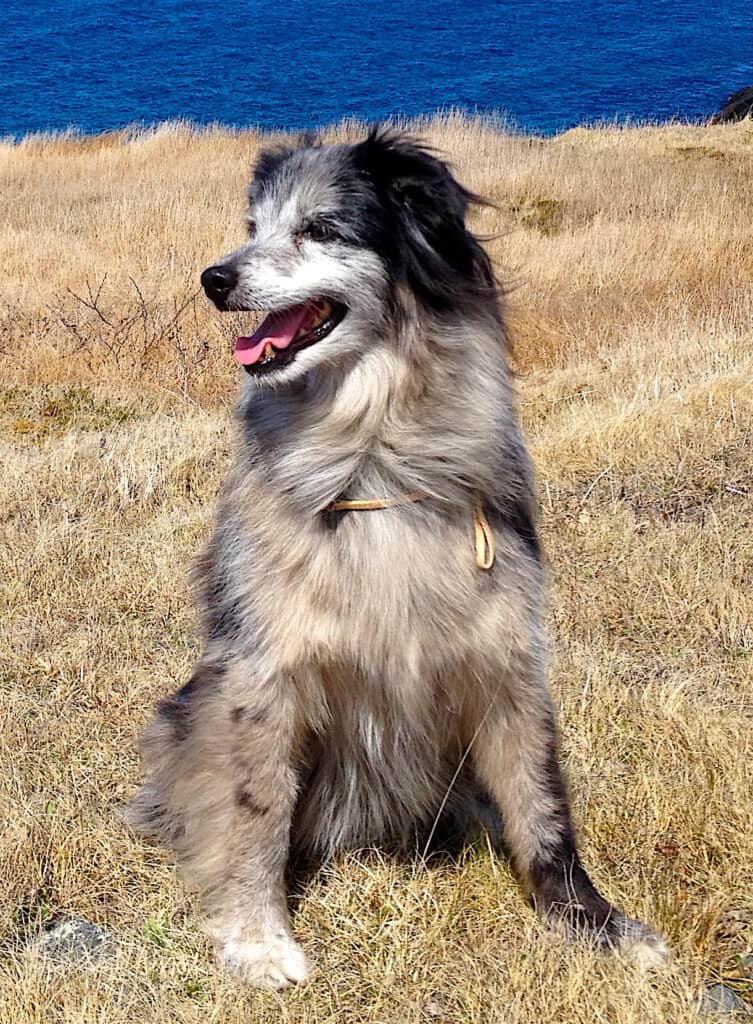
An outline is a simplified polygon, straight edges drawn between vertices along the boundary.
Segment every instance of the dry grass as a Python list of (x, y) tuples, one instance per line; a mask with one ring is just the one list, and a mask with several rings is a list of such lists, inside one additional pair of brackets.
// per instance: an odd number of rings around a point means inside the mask
[[(463, 179), (500, 205), (479, 215), (478, 230), (502, 233), (490, 246), (510, 291), (523, 414), (542, 483), (543, 532), (553, 576), (551, 619), (556, 655), (552, 677), (585, 857), (609, 896), (665, 930), (677, 955), (673, 966), (651, 978), (551, 939), (527, 908), (506, 866), (473, 849), (459, 867), (403, 865), (368, 857), (352, 859), (309, 887), (295, 929), (319, 966), (312, 986), (281, 998), (250, 993), (217, 976), (167, 856), (125, 834), (117, 810), (137, 779), (135, 738), (156, 698), (184, 679), (197, 649), (184, 575), (211, 521), (214, 495), (228, 460), (228, 408), (236, 387), (228, 324), (193, 297), (198, 269), (240, 240), (243, 188), (259, 136), (171, 127), (133, 138), (34, 140), (1, 148), (0, 413), (0, 797), (5, 825), (0, 841), (0, 1022), (15, 1022), (420, 1022), (680, 1024), (694, 1020), (698, 986), (735, 973), (736, 958), (753, 947), (752, 651), (753, 647), (751, 434), (753, 427), (753, 128), (738, 126), (576, 130), (550, 140), (525, 139), (450, 116), (422, 127), (452, 157)], [(117, 932), (121, 942), (94, 967), (60, 971), (23, 949), (42, 922), (62, 916), (86, 916)]]

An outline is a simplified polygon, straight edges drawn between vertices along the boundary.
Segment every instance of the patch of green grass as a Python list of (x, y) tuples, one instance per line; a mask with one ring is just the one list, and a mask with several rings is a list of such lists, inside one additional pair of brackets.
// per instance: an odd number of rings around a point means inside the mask
[(556, 198), (542, 197), (522, 197), (509, 208), (523, 226), (538, 231), (541, 235), (549, 236), (558, 233), (562, 226), (564, 210), (564, 203)]
[(153, 945), (161, 949), (166, 949), (172, 944), (173, 940), (170, 928), (166, 921), (160, 918), (148, 918), (145, 922), (142, 931), (144, 938)]
[(110, 429), (137, 418), (139, 414), (135, 404), (118, 402), (108, 397), (99, 396), (89, 387), (44, 385), (37, 387), (11, 387), (0, 390), (0, 431), (10, 435), (11, 440), (41, 442), (51, 435), (59, 435), (72, 428), (87, 431), (101, 431)]

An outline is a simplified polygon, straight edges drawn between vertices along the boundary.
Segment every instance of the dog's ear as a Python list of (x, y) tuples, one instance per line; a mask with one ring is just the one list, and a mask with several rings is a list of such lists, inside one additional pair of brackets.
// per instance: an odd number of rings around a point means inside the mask
[(291, 156), (296, 147), (285, 145), (268, 148), (260, 151), (254, 164), (252, 177), (249, 189), (249, 200), (252, 202), (267, 189), (269, 183), (274, 177), (283, 163)]
[(360, 172), (369, 178), (387, 215), (386, 240), (399, 273), (422, 299), (434, 308), (446, 308), (456, 303), (459, 291), (471, 290), (486, 293), (493, 291), (493, 274), (487, 255), (464, 223), (469, 204), (482, 201), (456, 180), (445, 163), (434, 156), (430, 149), (395, 129), (372, 128), (366, 139), (354, 147), (356, 164)]

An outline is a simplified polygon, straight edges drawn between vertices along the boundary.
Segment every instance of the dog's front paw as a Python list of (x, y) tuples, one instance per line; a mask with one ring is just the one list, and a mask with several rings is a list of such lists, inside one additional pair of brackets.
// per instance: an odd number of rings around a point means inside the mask
[(310, 968), (304, 952), (291, 936), (281, 933), (262, 937), (255, 941), (229, 939), (219, 947), (218, 960), (221, 967), (237, 975), (249, 984), (264, 990), (281, 990), (293, 983), (304, 983), (309, 976)]
[(615, 949), (618, 954), (628, 959), (641, 969), (648, 970), (658, 967), (670, 959), (670, 952), (667, 942), (660, 934), (641, 922), (621, 915), (618, 933), (614, 942)]

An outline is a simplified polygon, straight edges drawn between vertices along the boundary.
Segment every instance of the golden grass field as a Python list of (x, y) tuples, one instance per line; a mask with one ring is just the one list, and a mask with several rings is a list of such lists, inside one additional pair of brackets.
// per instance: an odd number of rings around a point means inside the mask
[[(310, 986), (282, 996), (259, 994), (218, 975), (167, 853), (131, 837), (119, 823), (120, 808), (138, 781), (136, 738), (156, 700), (185, 680), (198, 649), (186, 573), (208, 530), (232, 440), (230, 414), (239, 374), (232, 358), (233, 318), (215, 314), (197, 292), (199, 270), (243, 239), (243, 191), (261, 135), (172, 125), (149, 132), (0, 143), (0, 445), (0, 1023), (195, 1022), (573, 1024), (681, 1024), (695, 1020), (699, 992), (714, 981), (739, 977), (739, 957), (753, 949), (753, 532), (753, 123), (713, 127), (673, 125), (574, 130), (550, 139), (527, 138), (450, 115), (418, 126), (454, 163), (461, 179), (499, 204), (477, 215), (508, 292), (522, 415), (541, 483), (543, 537), (551, 572), (552, 686), (561, 716), (563, 747), (586, 862), (606, 895), (667, 933), (674, 963), (652, 975), (554, 939), (533, 916), (508, 869), (479, 845), (458, 865), (399, 864), (373, 855), (352, 858), (309, 885), (294, 927), (318, 968)], [(79, 916), (108, 928), (117, 940), (95, 964), (61, 968), (38, 956), (28, 944), (44, 923)], [(753, 983), (729, 980), (753, 1004)], [(355, 137), (359, 126), (344, 125), (330, 135)]]

